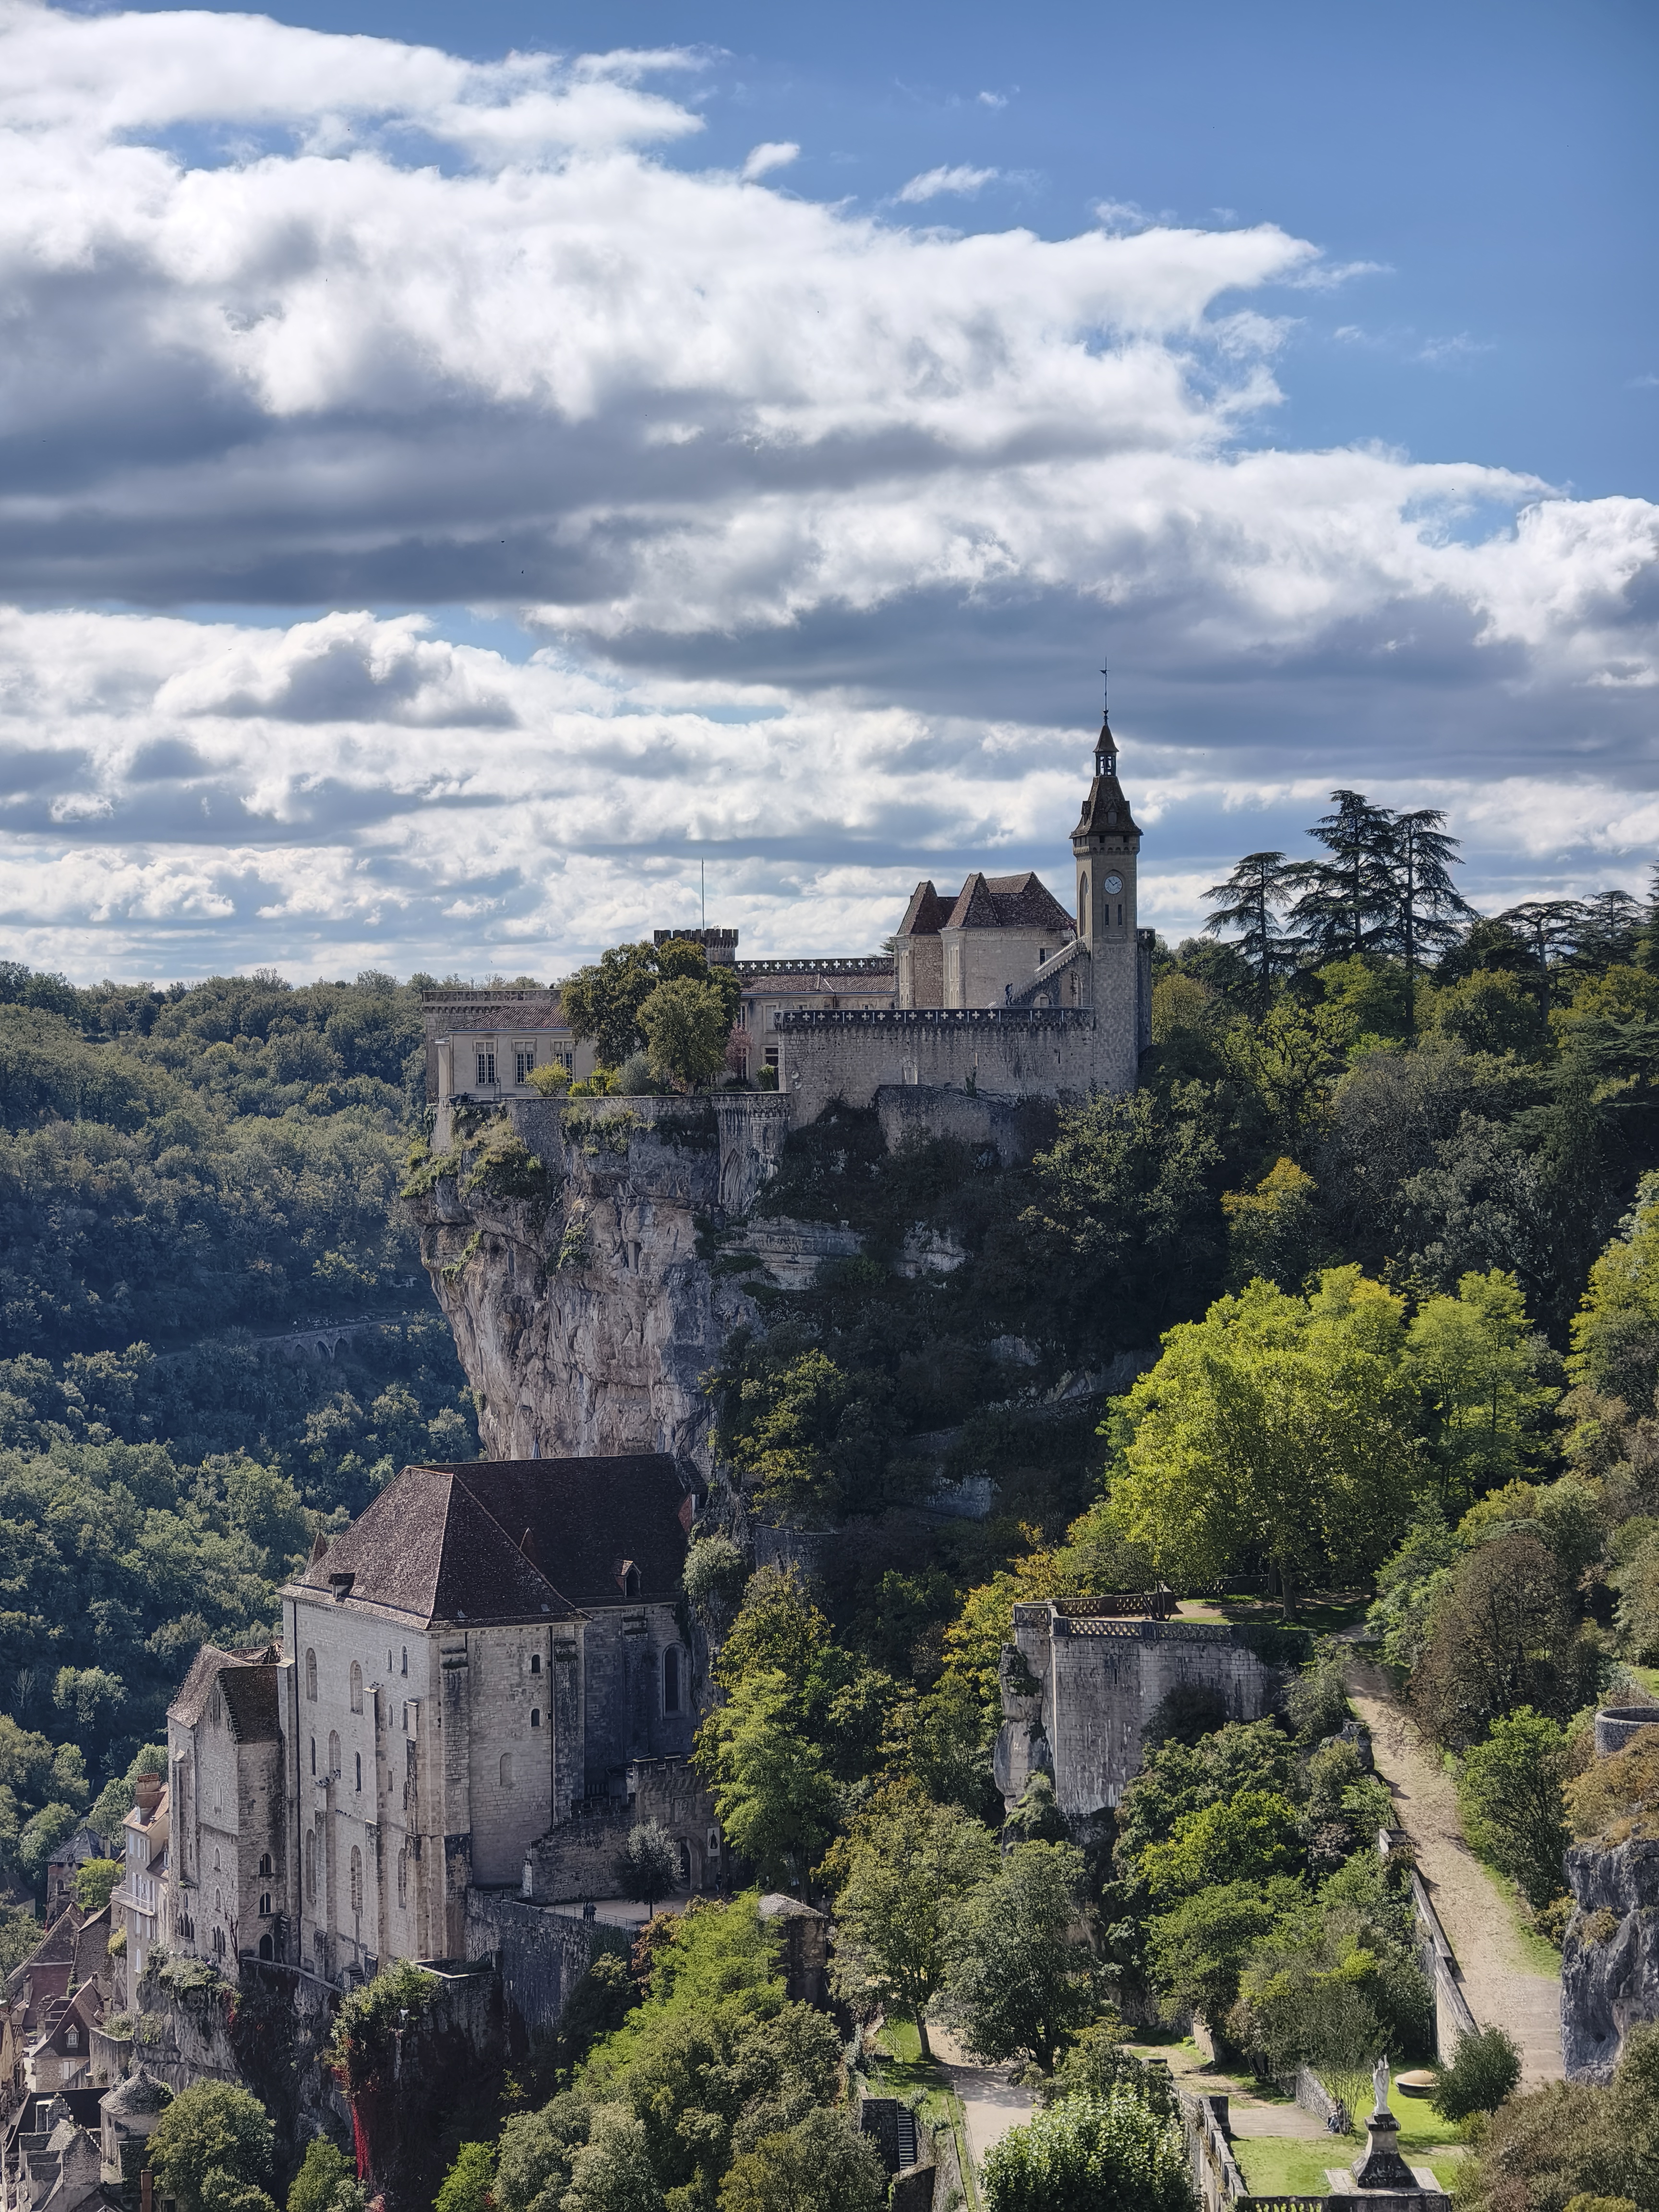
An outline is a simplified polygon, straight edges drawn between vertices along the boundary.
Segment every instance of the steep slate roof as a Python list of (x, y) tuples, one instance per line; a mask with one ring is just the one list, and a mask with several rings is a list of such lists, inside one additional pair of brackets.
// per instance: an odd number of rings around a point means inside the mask
[(1096, 773), (1073, 836), (1103, 834), (1139, 838), (1141, 833), (1134, 822), (1115, 772), (1116, 743), (1109, 729), (1109, 718), (1104, 718), (1096, 750), (1097, 770), (1104, 763), (1107, 773)]
[[(487, 1462), (408, 1467), (300, 1578), (298, 1588), (325, 1592), (349, 1573), (350, 1599), (386, 1607), (427, 1625), (439, 1620), (476, 1624), (575, 1618), (582, 1609), (677, 1595), (691, 1513), (691, 1497), (672, 1458), (636, 1454), (613, 1458)], [(638, 1570), (639, 1590), (630, 1598), (622, 1579), (629, 1563)]]
[(276, 1735), (276, 1670), (272, 1646), (259, 1647), (252, 1652), (230, 1651), (208, 1644), (200, 1647), (184, 1682), (168, 1709), (170, 1717), (191, 1728), (199, 1722), (216, 1681), (221, 1681), (230, 1715), (233, 1733), (239, 1741), (273, 1741)]
[(937, 935), (948, 916), (951, 902), (940, 897), (932, 880), (925, 880), (916, 886), (896, 933), (901, 936)]
[(351, 1576), (347, 1593), (355, 1601), (380, 1605), (426, 1624), (441, 1619), (477, 1623), (574, 1617), (576, 1609), (523, 1553), (452, 1467), (408, 1467), (300, 1577), (298, 1587), (331, 1592), (338, 1577)]
[(967, 878), (944, 927), (980, 928), (1017, 927), (1048, 930), (1070, 934), (1072, 919), (1032, 871), (1010, 877), (988, 878), (976, 872)]

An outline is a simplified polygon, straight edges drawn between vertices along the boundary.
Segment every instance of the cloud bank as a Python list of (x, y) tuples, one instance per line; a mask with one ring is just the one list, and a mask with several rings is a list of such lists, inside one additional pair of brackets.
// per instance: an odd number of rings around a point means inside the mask
[[(558, 966), (617, 933), (685, 916), (690, 855), (708, 855), (722, 914), (765, 946), (871, 942), (910, 880), (984, 854), (1062, 872), (1100, 650), (1107, 645), (1160, 925), (1183, 926), (1217, 858), (1294, 835), (1334, 781), (1454, 808), (1492, 898), (1541, 880), (1630, 879), (1653, 832), (1659, 511), (1635, 499), (1574, 500), (1527, 473), (1366, 449), (1289, 452), (1271, 442), (1276, 361), (1299, 290), (1328, 275), (1315, 246), (1273, 228), (957, 234), (802, 198), (766, 182), (798, 149), (767, 141), (737, 173), (696, 166), (695, 93), (715, 63), (679, 52), (468, 63), (428, 50), (219, 15), (77, 17), (0, 4), (0, 910), (30, 957), (172, 975), (233, 963)], [(522, 665), (383, 611), (463, 605), (514, 611), (544, 648)], [(910, 200), (971, 191), (976, 172), (945, 169), (911, 180)], [(263, 610), (256, 623), (183, 619), (200, 605)]]

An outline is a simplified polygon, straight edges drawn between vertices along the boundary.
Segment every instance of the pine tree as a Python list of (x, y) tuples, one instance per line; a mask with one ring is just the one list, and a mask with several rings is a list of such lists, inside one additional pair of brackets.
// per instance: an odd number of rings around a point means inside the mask
[(1371, 805), (1362, 793), (1342, 788), (1331, 793), (1334, 810), (1308, 833), (1328, 849), (1328, 859), (1297, 865), (1297, 879), (1303, 888), (1290, 918), (1304, 932), (1321, 963), (1386, 949), (1396, 915), (1394, 818), (1388, 809)]
[(1444, 813), (1438, 809), (1421, 809), (1392, 816), (1389, 854), (1396, 902), (1389, 948), (1403, 959), (1409, 977), (1413, 980), (1424, 951), (1439, 949), (1456, 938), (1459, 919), (1474, 913), (1452, 884), (1449, 870), (1461, 863), (1458, 840), (1443, 832)]
[(1645, 918), (1642, 903), (1626, 890), (1615, 889), (1599, 893), (1581, 902), (1578, 934), (1571, 964), (1594, 974), (1603, 973), (1608, 967), (1632, 962)]
[(1582, 923), (1582, 910), (1577, 902), (1567, 900), (1524, 902), (1498, 917), (1529, 941), (1543, 988), (1544, 1004), (1548, 1005), (1550, 969), (1571, 955), (1578, 942)]
[(1265, 1000), (1274, 977), (1294, 968), (1303, 940), (1284, 933), (1280, 915), (1300, 882), (1298, 871), (1280, 851), (1254, 853), (1242, 858), (1228, 878), (1203, 893), (1206, 901), (1223, 902), (1206, 920), (1205, 933), (1218, 934), (1224, 930), (1239, 932), (1238, 951), (1255, 968), (1261, 995)]

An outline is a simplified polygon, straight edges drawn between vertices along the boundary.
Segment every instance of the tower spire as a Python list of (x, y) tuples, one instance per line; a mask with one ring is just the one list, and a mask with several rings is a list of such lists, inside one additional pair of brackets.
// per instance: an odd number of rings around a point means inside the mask
[(1103, 678), (1103, 721), (1095, 750), (1095, 775), (1097, 778), (1116, 775), (1117, 748), (1109, 724), (1109, 664), (1103, 662), (1101, 672)]

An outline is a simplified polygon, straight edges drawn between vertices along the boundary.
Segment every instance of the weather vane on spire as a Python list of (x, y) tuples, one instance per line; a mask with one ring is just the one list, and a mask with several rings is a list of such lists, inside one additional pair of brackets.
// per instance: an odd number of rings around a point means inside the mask
[(1103, 686), (1103, 713), (1109, 713), (1109, 663), (1103, 660), (1101, 671)]

